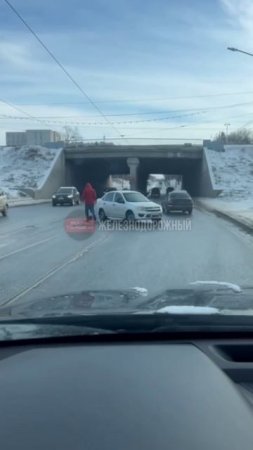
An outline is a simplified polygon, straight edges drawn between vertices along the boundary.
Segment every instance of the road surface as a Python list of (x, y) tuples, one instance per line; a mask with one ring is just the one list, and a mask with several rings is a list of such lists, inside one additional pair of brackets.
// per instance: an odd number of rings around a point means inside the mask
[(89, 238), (79, 241), (73, 239), (64, 231), (64, 220), (71, 211), (77, 211), (76, 207), (61, 207), (53, 208), (48, 204), (34, 206), (11, 208), (7, 218), (0, 217), (0, 304), (12, 304), (76, 291), (94, 289), (122, 289), (134, 287), (145, 287), (151, 295), (169, 288), (181, 287), (192, 281), (201, 280), (216, 280), (236, 283), (242, 285), (252, 285), (253, 251), (253, 237), (238, 229), (233, 225), (209, 213), (195, 210), (192, 217), (176, 215), (170, 216), (170, 229), (164, 230), (130, 231), (112, 230), (111, 223), (109, 229), (98, 229)]

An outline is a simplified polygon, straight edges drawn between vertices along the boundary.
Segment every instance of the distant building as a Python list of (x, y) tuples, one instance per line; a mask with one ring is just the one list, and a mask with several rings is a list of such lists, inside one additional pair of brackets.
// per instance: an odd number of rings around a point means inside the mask
[(27, 130), (24, 132), (6, 132), (6, 145), (9, 146), (35, 145), (43, 145), (49, 143), (58, 142), (62, 140), (61, 134), (52, 130), (44, 130)]
[(6, 132), (6, 145), (9, 146), (13, 147), (16, 146), (21, 146), (26, 144), (26, 136), (25, 132)]
[(51, 130), (27, 130), (26, 133), (26, 144), (29, 145), (42, 145), (51, 142), (57, 142), (61, 140), (61, 134)]

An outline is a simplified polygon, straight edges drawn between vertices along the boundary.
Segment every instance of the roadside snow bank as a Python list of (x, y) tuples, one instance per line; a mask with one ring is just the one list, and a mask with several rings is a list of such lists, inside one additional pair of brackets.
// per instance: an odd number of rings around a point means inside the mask
[[(218, 197), (232, 203), (233, 201), (240, 202), (240, 206), (244, 209), (253, 208), (253, 145), (224, 145), (225, 150), (224, 152), (220, 152), (208, 149), (207, 151), (207, 155), (212, 171), (213, 177), (215, 184), (215, 188), (224, 190)], [(243, 207), (241, 201), (245, 202)]]
[(53, 149), (40, 146), (23, 146), (19, 148), (13, 147), (6, 147), (0, 148), (0, 188), (7, 194), (8, 198), (14, 198), (23, 197), (26, 195), (22, 191), (22, 187), (38, 188), (45, 178), (60, 150), (61, 149)]

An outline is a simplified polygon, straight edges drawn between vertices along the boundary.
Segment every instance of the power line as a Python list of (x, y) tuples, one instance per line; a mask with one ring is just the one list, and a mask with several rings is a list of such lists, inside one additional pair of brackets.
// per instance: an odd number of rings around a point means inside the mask
[[(124, 130), (131, 130), (135, 131), (144, 130), (148, 130), (163, 131), (168, 131), (183, 128), (198, 130), (217, 130), (218, 126), (216, 127), (206, 127), (192, 126), (188, 124), (181, 124), (183, 125), (179, 125), (171, 127), (170, 126), (166, 127), (124, 127)], [(19, 120), (27, 120), (27, 118), (25, 117), (10, 116), (8, 115), (0, 114), (0, 119), (6, 120), (10, 119), (11, 121), (12, 119)], [(105, 126), (100, 125), (96, 125), (96, 127), (100, 128)]]
[[(0, 102), (7, 105), (13, 109), (19, 112), (20, 112), (26, 116), (28, 116), (23, 119), (27, 119), (28, 118), (43, 124), (47, 123), (48, 124), (49, 122), (38, 117), (36, 117), (32, 115), (20, 108), (8, 101), (1, 98), (0, 97)], [(8, 116), (6, 117), (13, 118), (13, 116), (12, 116)]]
[[(227, 105), (213, 106), (209, 107), (195, 108), (188, 108), (180, 109), (165, 111), (147, 111), (143, 112), (127, 113), (107, 114), (107, 117), (119, 117), (134, 116), (138, 116), (149, 115), (178, 113), (191, 112), (205, 112), (211, 110), (216, 110), (223, 109), (232, 108), (249, 105), (253, 105), (253, 101), (249, 101), (251, 102), (246, 102)], [(72, 116), (66, 116), (69, 118)]]
[[(239, 103), (233, 104), (207, 107), (197, 108), (188, 108), (180, 109), (165, 111), (147, 111), (143, 112), (127, 113), (107, 114), (107, 117), (125, 117), (132, 116), (155, 115), (165, 114), (184, 113), (204, 113), (211, 110), (218, 110), (232, 108), (240, 107), (241, 106), (252, 105), (253, 101), (249, 102)], [(59, 116), (56, 115), (52, 116), (35, 116), (39, 119), (88, 119), (81, 115), (67, 115)], [(90, 118), (97, 118), (97, 116), (87, 116)], [(110, 125), (114, 123), (110, 121)]]
[[(232, 92), (222, 93), (206, 94), (190, 96), (169, 97), (155, 98), (148, 98), (130, 99), (98, 100), (100, 99), (94, 100), (97, 104), (130, 103), (139, 103), (160, 102), (164, 102), (172, 100), (181, 100), (201, 98), (220, 97), (225, 96), (242, 95), (246, 95), (253, 94), (253, 91), (245, 91), (241, 92)], [(68, 101), (56, 102), (49, 102), (45, 101), (44, 103), (22, 103), (19, 105), (28, 106), (38, 106), (61, 105), (84, 105), (90, 103), (87, 101), (80, 101), (72, 102), (74, 101), (66, 102)]]
[(94, 108), (115, 131), (120, 135), (122, 134), (110, 121), (100, 108), (96, 104), (89, 96), (80, 85), (73, 77), (70, 73), (56, 57), (52, 52), (40, 38), (36, 33), (17, 10), (10, 2), (9, 0), (3, 0), (13, 12), (20, 20), (44, 49), (65, 74), (69, 79)]
[[(123, 121), (112, 122), (112, 123), (119, 124), (130, 124), (146, 122), (152, 122), (168, 120), (186, 117), (190, 117), (202, 114), (203, 112), (193, 112), (195, 113), (183, 114), (179, 115), (156, 118), (146, 119), (141, 120)], [(105, 124), (101, 122), (92, 122), (72, 121), (64, 122), (63, 120), (62, 122), (55, 120), (50, 120), (51, 125), (52, 124), (65, 125), (65, 124), (72, 125), (77, 125), (75, 126), (84, 125), (89, 127), (91, 126), (95, 126), (100, 125), (105, 126)], [(26, 117), (18, 116), (8, 116), (2, 115), (2, 118), (7, 118), (17, 120), (27, 120), (27, 118)]]
[[(170, 115), (165, 117), (152, 118), (148, 119), (133, 120), (119, 121), (110, 121), (109, 124), (110, 126), (114, 124), (116, 125), (144, 123), (151, 122), (157, 122), (174, 119), (188, 117), (193, 117), (197, 115), (204, 114), (208, 113), (208, 111), (225, 109), (238, 107), (246, 105), (252, 104), (252, 102), (244, 102), (246, 103), (241, 103), (229, 105), (208, 107), (206, 108), (196, 109), (174, 110), (174, 112), (181, 112), (186, 111), (185, 114)], [(16, 107), (7, 102), (5, 102), (9, 105), (20, 112), (24, 113), (28, 117), (19, 116), (12, 116), (2, 115), (2, 118), (7, 118), (17, 120), (27, 120), (27, 117), (35, 120), (41, 120), (51, 118), (49, 124), (57, 124), (61, 126), (66, 124), (71, 125), (100, 126), (100, 125), (104, 126), (107, 124), (103, 123), (94, 121), (69, 121), (67, 122), (61, 121), (58, 119), (66, 119), (78, 117), (82, 118), (82, 116), (39, 116), (35, 117)], [(111, 115), (111, 117), (121, 117), (125, 115), (120, 114), (118, 115)], [(126, 116), (135, 116), (136, 113), (132, 114), (126, 114)], [(142, 113), (145, 114), (155, 114), (154, 112), (152, 113)], [(240, 117), (246, 116), (244, 115), (235, 116)], [(173, 113), (173, 110), (168, 113)], [(166, 115), (166, 112), (161, 113)], [(143, 115), (140, 112), (139, 115)]]

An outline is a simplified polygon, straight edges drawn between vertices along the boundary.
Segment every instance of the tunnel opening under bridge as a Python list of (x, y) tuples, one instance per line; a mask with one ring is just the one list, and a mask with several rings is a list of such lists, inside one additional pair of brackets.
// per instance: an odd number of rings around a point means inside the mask
[(92, 159), (71, 159), (66, 161), (66, 184), (76, 186), (81, 193), (86, 183), (89, 182), (93, 185), (97, 192), (98, 197), (99, 196), (103, 195), (105, 188), (113, 185), (112, 177), (115, 176), (130, 176), (130, 170), (126, 158), (116, 158), (112, 159), (100, 158), (96, 158)]
[(210, 179), (209, 169), (203, 157), (203, 152), (199, 149), (172, 149), (173, 151), (151, 149), (141, 148), (134, 147), (133, 149), (123, 148), (107, 150), (102, 149), (89, 151), (86, 149), (69, 150), (66, 152), (65, 169), (65, 180), (67, 185), (75, 185), (81, 192), (86, 182), (91, 182), (97, 190), (98, 196), (101, 196), (106, 188), (111, 184), (111, 176), (116, 175), (128, 176), (131, 185), (131, 189), (136, 189), (143, 193), (147, 193), (147, 181), (150, 174), (154, 173), (163, 174), (167, 176), (176, 174), (182, 177), (182, 188), (187, 190), (192, 197), (201, 196), (213, 196), (214, 191)]
[(183, 180), (181, 175), (179, 174), (160, 174), (154, 173), (156, 174), (150, 174), (147, 181), (147, 191), (146, 191), (148, 196), (151, 195), (151, 192), (153, 188), (158, 188), (161, 195), (162, 196), (164, 196), (169, 192), (176, 189), (182, 189), (183, 187)]
[(151, 174), (161, 174), (166, 178), (175, 177), (181, 178), (181, 183), (177, 186), (188, 191), (192, 197), (198, 196), (201, 190), (200, 185), (202, 164), (201, 160), (177, 158), (173, 159), (163, 158), (165, 159), (152, 159), (140, 160), (137, 172), (137, 187), (142, 193), (147, 192), (148, 188), (148, 181), (150, 178)]

